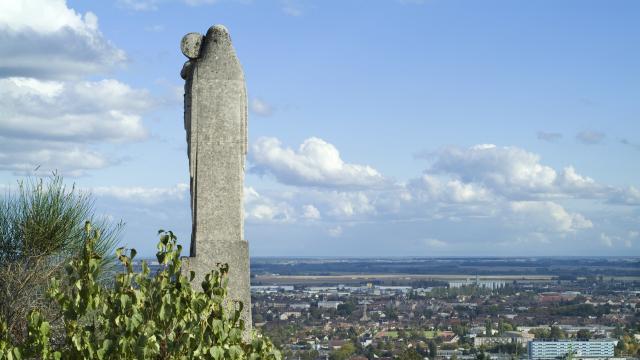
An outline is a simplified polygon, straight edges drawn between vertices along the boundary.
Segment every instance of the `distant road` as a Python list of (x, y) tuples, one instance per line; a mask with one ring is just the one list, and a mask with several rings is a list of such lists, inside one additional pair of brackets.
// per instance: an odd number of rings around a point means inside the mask
[[(447, 275), (431, 274), (356, 274), (352, 275), (257, 275), (253, 278), (253, 282), (280, 284), (321, 283), (341, 283), (371, 281), (425, 281), (432, 280), (449, 281), (458, 280), (475, 279), (476, 275), (459, 275), (445, 274)], [(556, 279), (556, 276), (546, 275), (479, 275), (478, 280), (529, 281), (550, 281)]]

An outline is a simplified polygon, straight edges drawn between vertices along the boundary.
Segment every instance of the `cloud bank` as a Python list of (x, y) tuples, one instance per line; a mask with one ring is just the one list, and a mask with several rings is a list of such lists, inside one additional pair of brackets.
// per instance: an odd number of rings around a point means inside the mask
[(0, 88), (0, 169), (22, 175), (32, 173), (38, 168), (41, 174), (56, 170), (68, 176), (81, 176), (92, 170), (99, 169), (119, 163), (122, 159), (117, 159), (105, 152), (103, 144), (140, 141), (147, 138), (148, 132), (143, 123), (143, 115), (152, 109), (156, 102), (146, 90), (133, 88), (116, 79), (86, 80), (90, 76), (94, 78), (108, 73), (126, 62), (126, 54), (110, 42), (100, 32), (96, 15), (90, 12), (80, 14), (68, 7), (64, 0), (17, 0), (3, 4), (0, 18)]
[[(621, 188), (602, 184), (580, 172), (572, 166), (556, 169), (544, 163), (539, 155), (520, 148), (485, 144), (468, 147), (447, 147), (428, 153), (423, 173), (404, 181), (391, 181), (377, 171), (364, 170), (368, 166), (344, 161), (334, 144), (318, 138), (307, 139), (295, 150), (285, 146), (278, 139), (264, 138), (251, 145), (251, 164), (261, 167), (260, 173), (277, 181), (269, 186), (246, 186), (244, 192), (244, 210), (248, 236), (259, 250), (278, 254), (309, 255), (330, 247), (346, 248), (351, 253), (378, 255), (388, 254), (411, 255), (478, 253), (483, 254), (550, 254), (565, 253), (571, 249), (578, 255), (582, 251), (627, 251), (638, 247), (637, 207), (640, 203), (640, 191), (633, 187)], [(104, 201), (111, 198), (127, 207), (134, 204), (139, 214), (162, 214), (167, 209), (188, 208), (189, 191), (186, 183), (164, 188), (112, 187), (92, 189)]]
[(10, 77), (15, 76), (45, 79), (61, 79), (78, 78), (88, 75), (106, 72), (125, 61), (126, 57), (125, 53), (106, 40), (99, 30), (97, 16), (90, 12), (79, 14), (72, 9), (68, 8), (64, 0), (36, 0), (30, 1), (19, 0), (4, 2), (0, 16), (0, 51), (3, 55), (0, 59), (0, 77)]

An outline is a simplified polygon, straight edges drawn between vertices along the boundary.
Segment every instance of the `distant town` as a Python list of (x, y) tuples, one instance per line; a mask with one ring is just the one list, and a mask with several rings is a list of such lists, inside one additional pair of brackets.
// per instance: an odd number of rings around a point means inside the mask
[(252, 259), (252, 307), (254, 324), (280, 347), (287, 359), (478, 359), (631, 359), (640, 357), (640, 258), (463, 259), (435, 259)]

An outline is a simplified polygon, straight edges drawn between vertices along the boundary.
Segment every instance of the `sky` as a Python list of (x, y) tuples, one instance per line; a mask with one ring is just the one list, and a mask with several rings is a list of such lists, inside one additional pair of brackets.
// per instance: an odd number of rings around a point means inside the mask
[(227, 26), (246, 76), (249, 99), (249, 148), (245, 184), (245, 233), (253, 256), (640, 256), (640, 41), (640, 2), (632, 1), (353, 0), (116, 0), (112, 1), (14, 0), (0, 2), (0, 191), (14, 191), (18, 180), (60, 172), (67, 183), (93, 195), (98, 216), (127, 223), (121, 242), (145, 256), (154, 255), (157, 229), (171, 229), (187, 245), (191, 229), (186, 138), (183, 123), (183, 82), (179, 74), (185, 58), (178, 47), (182, 36), (190, 32), (205, 33), (214, 23)]

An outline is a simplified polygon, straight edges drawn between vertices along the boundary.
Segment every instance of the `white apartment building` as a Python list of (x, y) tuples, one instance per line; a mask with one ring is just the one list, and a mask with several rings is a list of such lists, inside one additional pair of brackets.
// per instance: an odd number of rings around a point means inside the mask
[(614, 348), (616, 344), (616, 340), (608, 339), (593, 339), (595, 340), (584, 341), (562, 340), (537, 340), (528, 342), (528, 351), (529, 359), (556, 359), (566, 357), (568, 353), (572, 353), (574, 358), (580, 358), (605, 359), (614, 357)]

